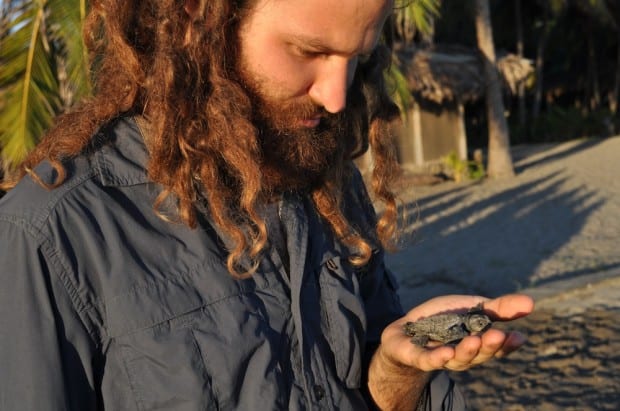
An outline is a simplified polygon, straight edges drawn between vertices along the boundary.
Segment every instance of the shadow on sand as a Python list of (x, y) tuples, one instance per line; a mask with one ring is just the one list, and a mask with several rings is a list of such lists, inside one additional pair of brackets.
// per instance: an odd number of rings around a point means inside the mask
[(515, 171), (518, 175), (527, 169), (542, 165), (551, 162), (561, 160), (586, 149), (593, 148), (605, 140), (601, 138), (588, 138), (577, 142), (573, 145), (559, 151), (552, 150), (549, 148), (555, 146), (546, 144), (523, 146), (516, 147), (511, 150), (515, 167)]
[[(415, 221), (420, 214), (420, 220), (414, 223), (412, 240), (400, 252), (387, 256), (387, 263), (399, 279), (401, 286), (400, 292), (405, 308), (437, 295), (452, 293), (494, 296), (531, 286), (533, 277), (540, 264), (551, 257), (581, 231), (588, 217), (605, 203), (595, 190), (584, 186), (568, 189), (565, 184), (569, 176), (562, 170), (546, 174), (517, 186), (513, 186), (484, 197), (479, 194), (475, 185), (463, 186), (437, 193), (403, 205), (403, 212)], [(521, 166), (528, 167), (544, 162), (557, 160), (598, 143), (589, 140), (567, 150), (547, 155), (536, 153), (534, 161)], [(587, 274), (583, 269), (572, 272), (554, 274), (554, 279), (567, 278)]]

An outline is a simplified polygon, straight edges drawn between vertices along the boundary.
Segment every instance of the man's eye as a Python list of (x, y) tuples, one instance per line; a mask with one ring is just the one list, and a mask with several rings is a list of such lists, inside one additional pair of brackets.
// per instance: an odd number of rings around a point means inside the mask
[(316, 58), (325, 56), (325, 53), (320, 51), (308, 49), (300, 48), (296, 48), (296, 53), (300, 56), (304, 57), (305, 58)]

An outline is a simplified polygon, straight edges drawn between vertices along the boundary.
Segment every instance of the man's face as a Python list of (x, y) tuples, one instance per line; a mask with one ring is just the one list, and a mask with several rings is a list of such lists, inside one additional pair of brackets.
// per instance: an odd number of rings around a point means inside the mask
[[(240, 57), (238, 63), (239, 77), (253, 99), (256, 111), (254, 120), (260, 131), (266, 163), (280, 168), (279, 173), (293, 177), (297, 173), (301, 179), (315, 178), (328, 168), (338, 145), (338, 137), (347, 100), (347, 91), (352, 82), (357, 64), (372, 52), (378, 41), (382, 27), (392, 8), (392, 0), (259, 0), (242, 23), (240, 29)], [(288, 181), (293, 185), (303, 185), (304, 182)]]

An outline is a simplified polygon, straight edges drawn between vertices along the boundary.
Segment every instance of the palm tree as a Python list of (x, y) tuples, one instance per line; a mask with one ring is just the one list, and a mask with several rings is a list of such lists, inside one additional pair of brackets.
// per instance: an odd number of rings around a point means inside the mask
[(78, 99), (90, 91), (87, 56), (81, 35), (81, 27), (86, 14), (86, 0), (19, 0), (3, 3), (4, 18), (0, 23), (0, 108), (0, 159), (6, 172), (10, 172), (25, 156), (51, 124), (55, 116), (69, 107)]
[(496, 60), (490, 14), (489, 0), (476, 0), (476, 30), (478, 46), (484, 58), (484, 68), (486, 88), (487, 121), (489, 130), (488, 159), (488, 177), (493, 178), (514, 176), (514, 169), (511, 156), (508, 127), (504, 112), (501, 83), (496, 65)]

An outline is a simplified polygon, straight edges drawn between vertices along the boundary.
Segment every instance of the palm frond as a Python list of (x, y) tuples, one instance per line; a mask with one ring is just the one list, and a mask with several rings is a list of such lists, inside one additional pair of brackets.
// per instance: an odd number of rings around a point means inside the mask
[(54, 59), (50, 58), (50, 51), (45, 32), (45, 1), (33, 1), (23, 5), (9, 21), (7, 35), (2, 38), (0, 46), (0, 90), (2, 90), (3, 108), (0, 118), (0, 143), (2, 150), (2, 161), (9, 168), (21, 162), (29, 150), (33, 148), (45, 129), (50, 125), (57, 110), (59, 102), (57, 96), (58, 84)]
[(398, 68), (399, 66), (395, 56), (392, 63), (389, 67), (384, 76), (387, 88), (395, 102), (403, 114), (413, 103), (413, 98), (409, 90), (407, 80), (402, 71)]
[[(403, 4), (396, 6), (394, 14), (394, 27), (398, 33), (401, 40), (406, 43), (412, 40), (416, 31), (426, 35), (432, 35), (434, 20), (440, 16), (441, 0), (408, 0)], [(395, 54), (391, 65), (385, 76), (386, 82), (391, 92), (392, 97), (403, 113), (412, 105), (413, 99), (409, 90), (407, 81), (401, 69), (401, 64)]]
[(433, 20), (440, 15), (441, 0), (409, 0), (404, 5), (395, 7), (395, 17), (396, 27), (402, 39), (410, 40), (416, 31), (426, 35), (432, 34), (433, 28)]
[(49, 14), (48, 18), (51, 36), (58, 45), (60, 55), (61, 69), (65, 71), (66, 78), (63, 82), (63, 86), (68, 89), (69, 96), (61, 95), (64, 99), (69, 97), (69, 101), (62, 101), (68, 107), (91, 91), (90, 77), (88, 69), (88, 55), (82, 37), (82, 27), (86, 12), (86, 0), (49, 0)]
[(433, 29), (432, 22), (440, 13), (440, 0), (413, 0), (408, 8), (410, 17), (410, 18), (413, 23), (422, 34), (430, 34)]
[(0, 34), (0, 159), (9, 170), (21, 162), (53, 122), (54, 117), (90, 91), (90, 81), (88, 73), (87, 56), (81, 35), (81, 29), (86, 9), (86, 0), (32, 0), (22, 1), (19, 6), (11, 9)]

